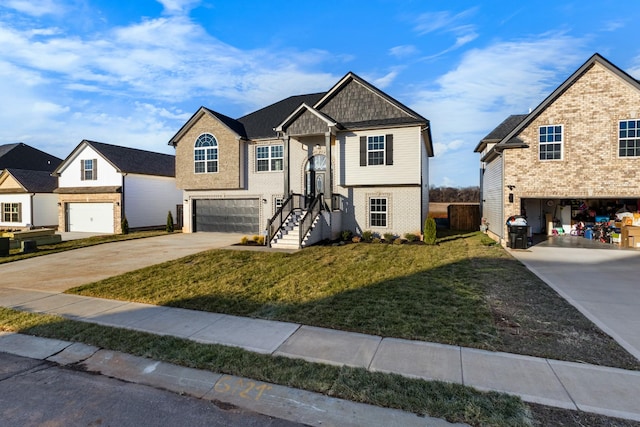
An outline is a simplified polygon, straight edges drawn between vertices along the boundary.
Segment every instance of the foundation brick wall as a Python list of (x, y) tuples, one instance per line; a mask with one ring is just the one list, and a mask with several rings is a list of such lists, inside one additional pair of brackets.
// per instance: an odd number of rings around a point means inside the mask
[[(596, 62), (521, 132), (519, 137), (529, 148), (504, 150), (504, 211), (506, 216), (518, 214), (521, 198), (574, 198), (611, 197), (640, 198), (640, 157), (618, 157), (618, 128), (620, 120), (638, 119), (640, 112), (640, 91), (602, 65)], [(545, 125), (563, 125), (563, 160), (539, 160), (539, 127)], [(509, 203), (507, 185), (515, 185), (513, 203)]]

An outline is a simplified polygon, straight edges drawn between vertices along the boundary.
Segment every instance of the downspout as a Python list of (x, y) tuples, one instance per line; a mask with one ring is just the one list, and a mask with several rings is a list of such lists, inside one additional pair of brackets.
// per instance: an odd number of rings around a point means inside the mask
[(123, 219), (126, 218), (125, 203), (125, 178), (128, 174), (127, 173), (123, 173), (122, 178), (122, 184), (121, 199), (120, 203), (121, 211), (120, 219), (122, 224)]
[(34, 197), (36, 193), (32, 193), (30, 197), (31, 197), (30, 206), (30, 222), (31, 226), (35, 226), (34, 219)]
[(282, 138), (284, 146), (284, 193), (285, 199), (291, 193), (290, 182), (290, 161), (289, 163), (290, 155), (290, 138), (287, 134), (283, 134)]

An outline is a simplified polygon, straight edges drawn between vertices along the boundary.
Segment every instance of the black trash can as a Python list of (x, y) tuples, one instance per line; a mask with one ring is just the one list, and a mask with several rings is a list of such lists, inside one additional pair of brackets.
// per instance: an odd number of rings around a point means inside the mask
[(509, 237), (508, 246), (514, 249), (527, 249), (528, 245), (529, 226), (523, 225), (509, 225)]
[(10, 246), (10, 238), (8, 237), (0, 237), (0, 256), (9, 256)]

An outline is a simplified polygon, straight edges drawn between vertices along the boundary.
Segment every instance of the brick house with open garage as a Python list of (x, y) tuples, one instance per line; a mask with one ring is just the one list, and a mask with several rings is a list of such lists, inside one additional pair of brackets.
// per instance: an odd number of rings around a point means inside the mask
[(353, 73), (348, 73), (327, 92), (289, 97), (236, 120), (202, 106), (168, 142), (176, 148), (176, 180), (184, 195), (184, 232), (214, 231), (266, 236), (267, 245), (299, 248), (325, 239), (338, 237), (343, 229), (358, 234), (367, 229), (379, 234), (390, 233), (400, 236), (406, 233), (419, 233), (428, 211), (428, 161), (433, 152), (429, 121)]
[[(618, 219), (621, 213), (631, 218), (628, 222), (640, 226), (640, 181), (637, 174), (640, 169), (640, 82), (598, 54), (594, 54), (539, 105), (528, 114), (510, 116), (479, 142), (475, 149), (481, 156), (481, 215), (488, 224), (488, 234), (505, 244), (508, 238), (507, 218), (519, 215), (525, 216), (532, 233), (551, 234), (569, 234), (580, 225), (610, 224), (614, 228), (622, 224)], [(626, 232), (635, 232), (634, 228), (627, 228)], [(619, 244), (619, 237), (610, 241)]]

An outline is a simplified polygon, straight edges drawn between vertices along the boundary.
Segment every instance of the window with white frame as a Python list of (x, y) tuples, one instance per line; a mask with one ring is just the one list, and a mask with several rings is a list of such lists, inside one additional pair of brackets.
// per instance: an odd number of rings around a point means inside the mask
[(21, 203), (2, 203), (2, 222), (13, 223), (17, 223), (21, 222)]
[(282, 171), (283, 169), (284, 152), (283, 145), (273, 145), (269, 146), (256, 146), (256, 169), (258, 172), (269, 171)]
[(370, 227), (387, 227), (388, 215), (388, 198), (373, 198), (373, 197), (369, 199), (369, 205)]
[(274, 213), (278, 211), (283, 206), (284, 202), (284, 198), (280, 197), (276, 197), (274, 200)]
[(86, 159), (81, 161), (81, 180), (97, 180), (97, 159)]
[(563, 125), (550, 125), (548, 126), (543, 126), (539, 127), (539, 160), (562, 160), (563, 129)]
[(619, 157), (640, 157), (640, 120), (624, 120), (619, 122)]
[(385, 165), (385, 136), (383, 135), (378, 136), (369, 136), (367, 139), (367, 165)]
[(210, 134), (206, 133), (199, 136), (195, 143), (194, 156), (194, 169), (195, 173), (213, 173), (218, 172), (218, 144), (216, 138)]

